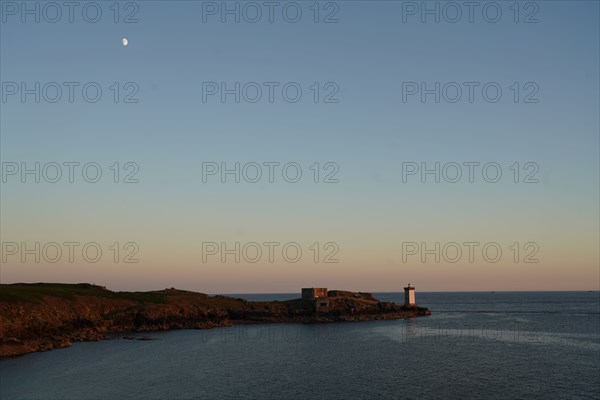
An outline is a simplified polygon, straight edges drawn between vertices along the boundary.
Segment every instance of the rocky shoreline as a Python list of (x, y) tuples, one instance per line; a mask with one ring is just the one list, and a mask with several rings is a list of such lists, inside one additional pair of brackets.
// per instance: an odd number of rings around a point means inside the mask
[[(103, 287), (89, 284), (13, 284), (0, 286), (0, 357), (18, 356), (28, 353), (68, 347), (74, 342), (103, 340), (114, 334), (124, 334), (126, 339), (150, 340), (146, 333), (178, 329), (206, 329), (243, 324), (272, 323), (319, 323), (413, 318), (432, 314), (428, 309), (415, 306), (407, 307), (389, 302), (381, 302), (368, 293), (357, 293), (342, 291), (329, 291), (327, 299), (329, 304), (327, 312), (316, 311), (314, 301), (299, 299), (284, 301), (252, 302), (244, 299), (221, 296), (210, 296), (200, 293), (171, 289), (149, 292), (113, 292)], [(145, 333), (141, 338), (134, 333)]]

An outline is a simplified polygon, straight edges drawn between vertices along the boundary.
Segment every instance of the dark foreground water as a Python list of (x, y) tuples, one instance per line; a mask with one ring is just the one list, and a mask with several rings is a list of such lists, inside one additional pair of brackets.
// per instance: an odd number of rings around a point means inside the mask
[[(521, 293), (417, 293), (418, 304), (431, 308), (433, 316), (410, 320), (345, 323), (312, 326), (289, 324), (261, 325), (215, 329), (207, 331), (187, 330), (151, 334), (155, 341), (129, 341), (120, 339), (89, 343), (78, 343), (70, 348), (35, 354), (0, 361), (0, 399), (230, 399), (245, 398), (268, 399), (348, 399), (418, 399), (425, 398), (456, 399), (596, 399), (600, 398), (600, 293), (576, 292)], [(296, 295), (240, 295), (250, 300), (285, 299)], [(376, 296), (382, 300), (401, 301), (400, 293), (381, 293)]]

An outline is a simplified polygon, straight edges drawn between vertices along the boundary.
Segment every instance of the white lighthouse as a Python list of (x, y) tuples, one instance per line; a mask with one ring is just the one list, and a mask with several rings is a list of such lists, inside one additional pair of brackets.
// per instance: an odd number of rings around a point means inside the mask
[(407, 287), (404, 287), (405, 295), (405, 301), (404, 305), (407, 306), (414, 306), (416, 305), (415, 298), (415, 287), (411, 287), (410, 282)]

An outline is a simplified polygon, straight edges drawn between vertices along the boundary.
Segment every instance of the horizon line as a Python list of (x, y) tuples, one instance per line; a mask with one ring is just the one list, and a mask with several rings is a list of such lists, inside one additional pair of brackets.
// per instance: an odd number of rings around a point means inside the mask
[[(583, 292), (587, 293), (592, 292), (600, 292), (600, 289), (564, 289), (542, 290), (536, 290), (532, 289), (526, 290), (496, 290), (490, 289), (488, 290), (429, 290), (419, 291), (419, 293), (516, 293), (547, 292)], [(18, 282), (6, 283), (0, 282), (0, 285), (13, 285), (24, 284), (28, 285), (41, 284), (56, 284), (71, 285), (86, 284), (100, 286), (112, 291), (121, 292), (151, 292), (175, 288), (169, 287), (159, 289), (141, 290), (114, 290), (105, 285), (95, 283), (83, 282), (72, 283), (62, 282), (41, 282)], [(299, 292), (224, 292), (216, 292), (210, 293), (201, 291), (186, 289), (180, 289), (176, 288), (174, 289), (185, 291), (192, 291), (198, 293), (203, 293), (209, 295), (254, 295), (277, 294), (294, 294)], [(403, 291), (389, 291), (367, 290), (360, 290), (356, 292), (369, 293), (403, 293)], [(331, 290), (353, 291), (344, 289), (326, 289)], [(299, 288), (299, 291), (303, 288)]]

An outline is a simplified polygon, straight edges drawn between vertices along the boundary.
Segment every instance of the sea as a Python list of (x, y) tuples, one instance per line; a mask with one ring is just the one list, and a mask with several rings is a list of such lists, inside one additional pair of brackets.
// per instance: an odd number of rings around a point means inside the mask
[[(294, 324), (247, 325), (207, 330), (182, 330), (148, 334), (155, 340), (125, 340), (120, 336), (98, 342), (75, 343), (73, 347), (0, 360), (0, 399), (96, 400), (129, 399), (383, 399), (600, 399), (600, 292), (523, 292), (417, 293), (417, 304), (430, 308), (432, 316), (403, 320), (335, 323), (314, 325)], [(251, 300), (284, 300), (299, 297), (295, 294), (233, 294)], [(382, 301), (403, 302), (403, 293), (374, 293)]]

